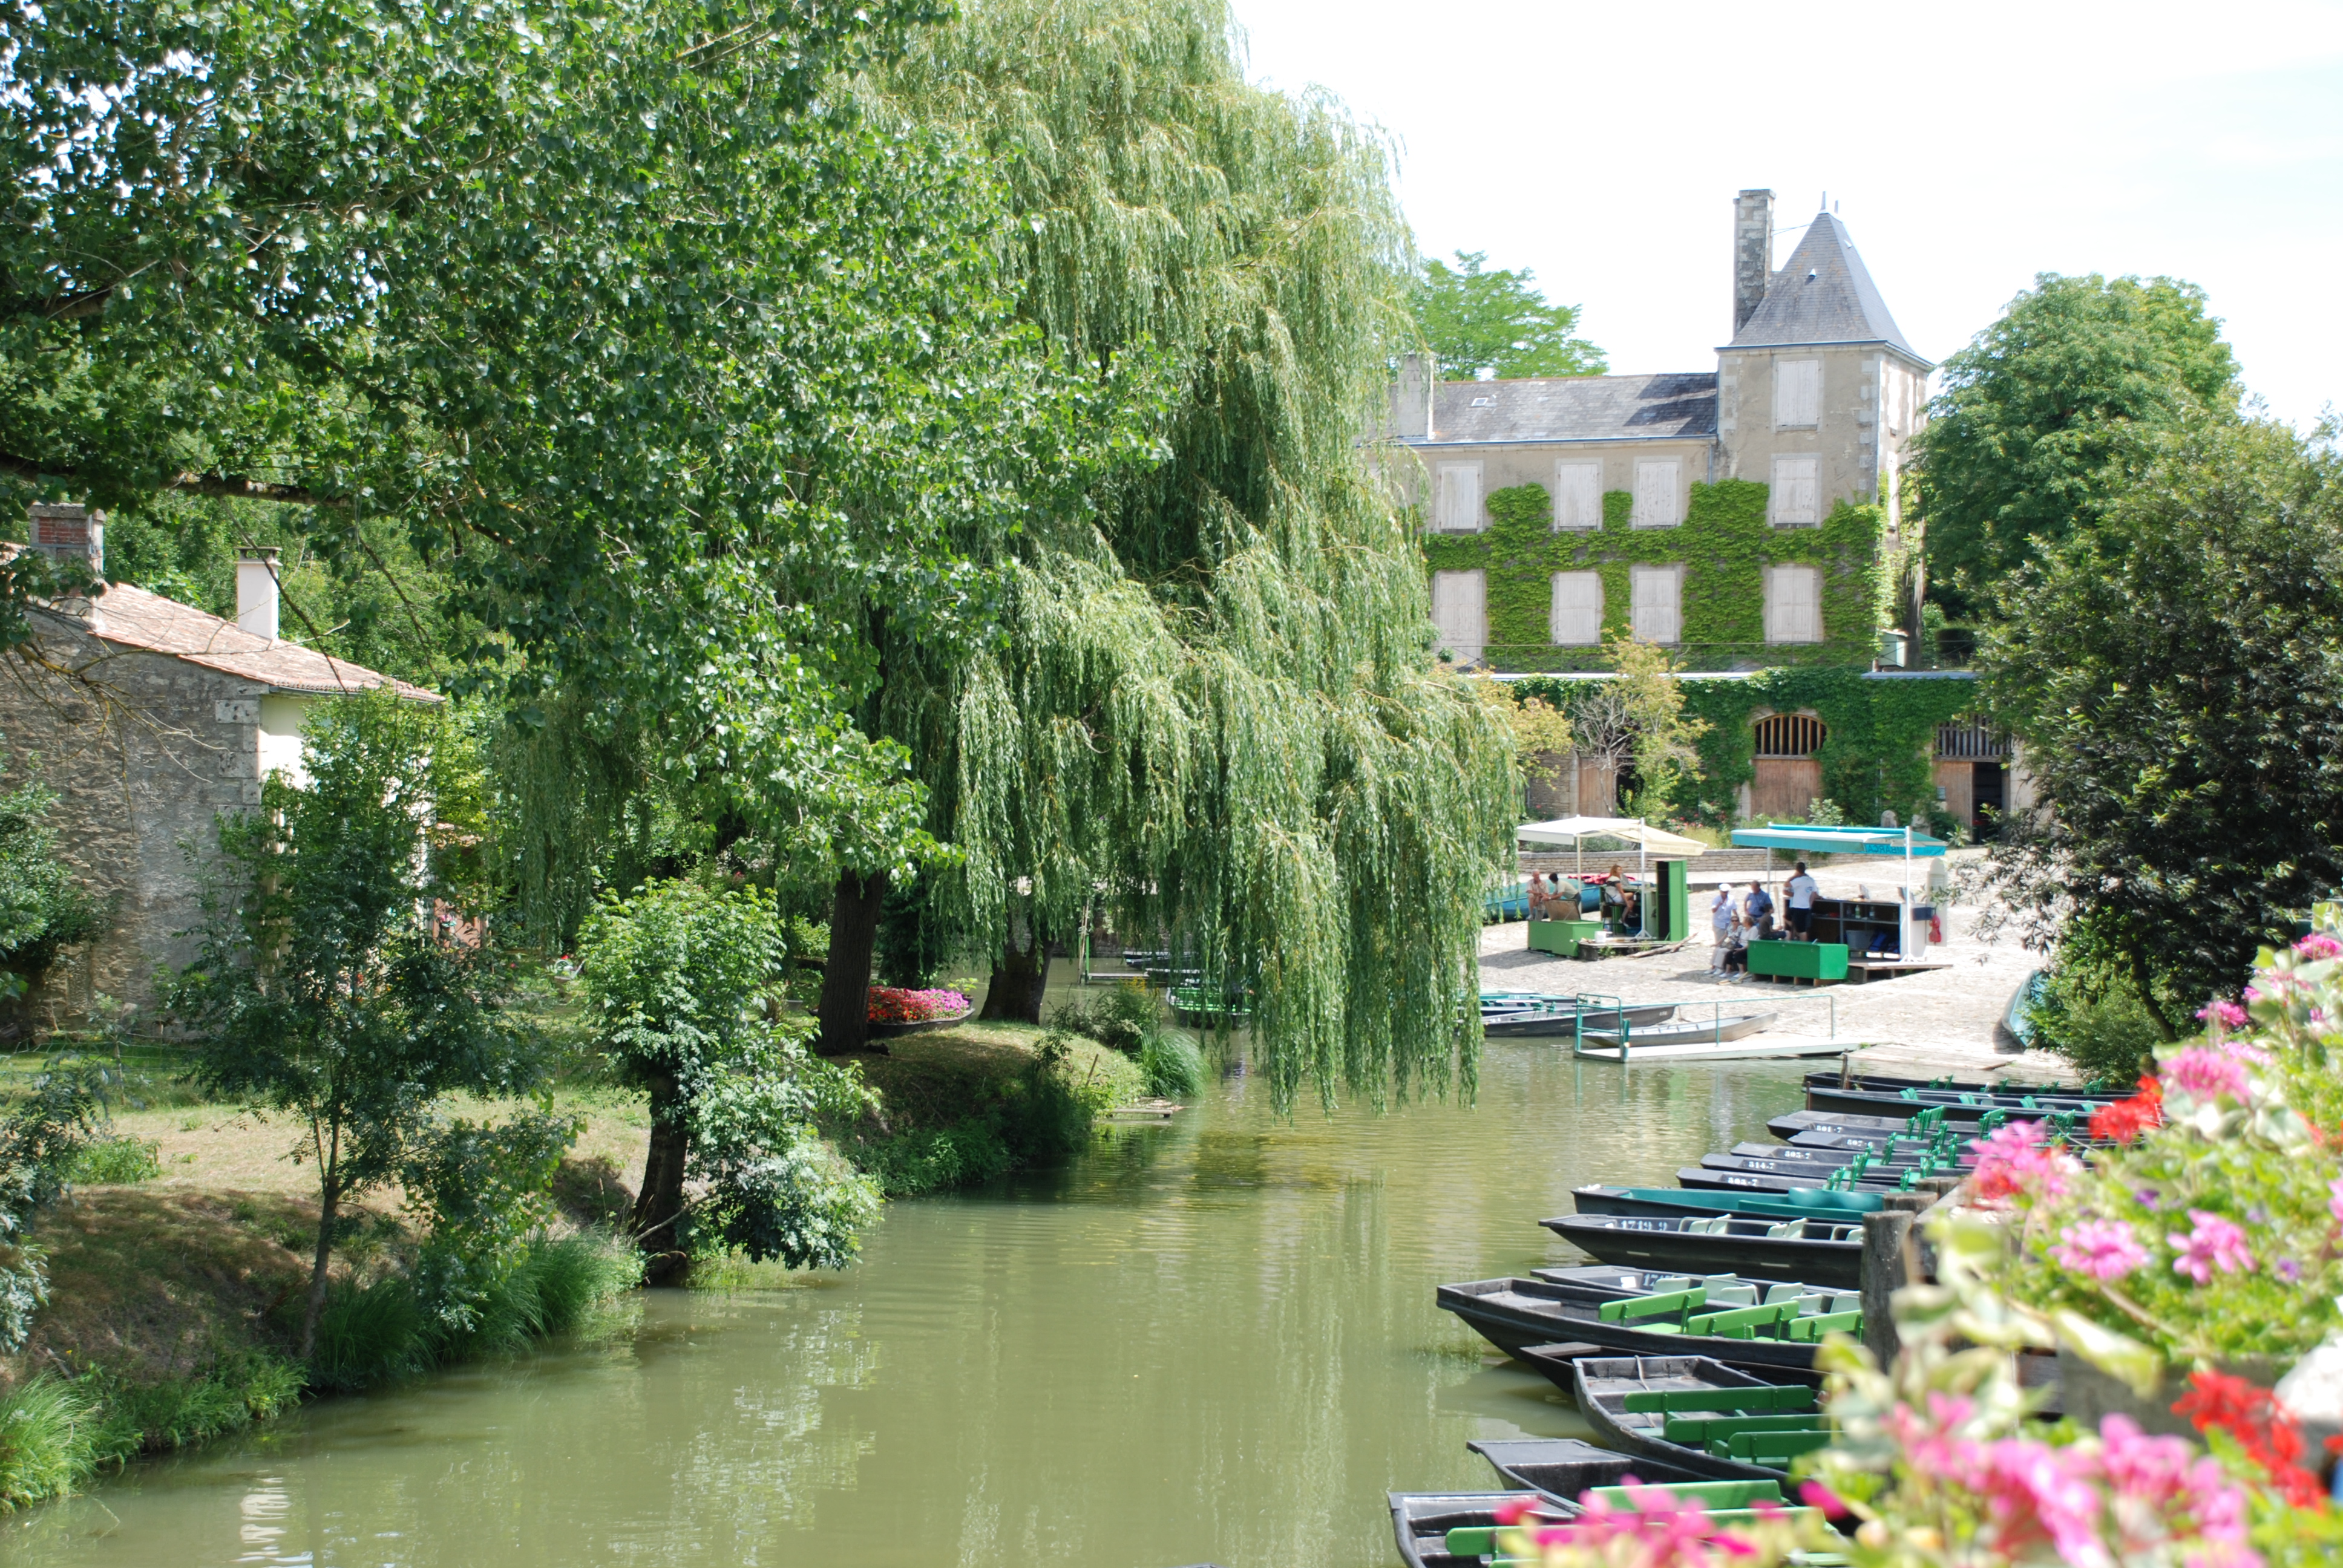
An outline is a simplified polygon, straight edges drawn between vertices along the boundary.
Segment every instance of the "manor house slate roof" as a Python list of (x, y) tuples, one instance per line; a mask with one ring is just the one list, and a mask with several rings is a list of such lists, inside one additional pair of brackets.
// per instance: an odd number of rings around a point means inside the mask
[(342, 694), (387, 686), (408, 700), (440, 701), (436, 693), (287, 640), (271, 640), (243, 629), (230, 621), (130, 585), (110, 584), (99, 594), (88, 619), (73, 618), (84, 629), (105, 643), (166, 655), (286, 692)]
[(1579, 442), (1713, 438), (1717, 426), (1717, 376), (1712, 372), (1442, 382), (1433, 398), (1432, 445), (1482, 442)]
[(1884, 343), (1924, 366), (1930, 366), (1906, 342), (1841, 221), (1826, 212), (1818, 214), (1784, 266), (1771, 276), (1763, 302), (1727, 347), (1736, 348), (1832, 344)]

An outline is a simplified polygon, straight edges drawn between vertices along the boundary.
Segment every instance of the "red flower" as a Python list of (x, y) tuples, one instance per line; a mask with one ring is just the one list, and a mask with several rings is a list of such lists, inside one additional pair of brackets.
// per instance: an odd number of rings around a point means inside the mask
[(2146, 1131), (2161, 1124), (2160, 1084), (2155, 1077), (2143, 1074), (2138, 1081), (2138, 1092), (2130, 1098), (2109, 1103), (2094, 1113), (2088, 1125), (2092, 1139), (2127, 1145)]
[(2217, 1428), (2228, 1433), (2269, 1476), (2292, 1507), (2320, 1507), (2326, 1499), (2315, 1475), (2299, 1465), (2304, 1445), (2298, 1426), (2270, 1392), (2242, 1378), (2207, 1370), (2192, 1373), (2189, 1391), (2171, 1408), (2202, 1432)]

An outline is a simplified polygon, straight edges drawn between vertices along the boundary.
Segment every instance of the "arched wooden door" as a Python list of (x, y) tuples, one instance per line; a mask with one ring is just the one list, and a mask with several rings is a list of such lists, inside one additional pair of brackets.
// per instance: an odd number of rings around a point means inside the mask
[(1755, 820), (1803, 821), (1822, 791), (1822, 772), (1817, 755), (1828, 734), (1820, 719), (1809, 715), (1774, 715), (1759, 719), (1754, 728), (1755, 771), (1752, 791), (1752, 809)]

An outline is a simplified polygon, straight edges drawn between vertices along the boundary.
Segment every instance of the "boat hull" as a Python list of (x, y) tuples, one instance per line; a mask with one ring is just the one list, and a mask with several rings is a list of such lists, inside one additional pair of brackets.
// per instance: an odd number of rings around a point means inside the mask
[(1653, 1333), (1598, 1319), (1596, 1304), (1564, 1299), (1558, 1290), (1534, 1280), (1499, 1279), (1437, 1287), (1436, 1304), (1459, 1317), (1510, 1357), (1529, 1347), (1577, 1342), (1642, 1355), (1701, 1354), (1737, 1366), (1808, 1372), (1814, 1368), (1815, 1344), (1799, 1342)]
[[(1765, 1030), (1777, 1017), (1777, 1013), (1768, 1012), (1701, 1020), (1681, 1020), (1645, 1028), (1635, 1023), (1632, 1017), (1624, 1039), (1633, 1049), (1691, 1043), (1726, 1042), (1741, 1040)], [(1589, 1043), (1615, 1048), (1622, 1043), (1623, 1033), (1614, 1027), (1588, 1030), (1584, 1037)]]
[(1667, 1215), (1736, 1213), (1762, 1216), (1778, 1220), (1813, 1216), (1845, 1218), (1852, 1221), (1882, 1206), (1876, 1196), (1805, 1190), (1795, 1193), (1716, 1193), (1655, 1188), (1615, 1188), (1595, 1185), (1575, 1189), (1572, 1197), (1580, 1214)]
[(1715, 1455), (1668, 1441), (1629, 1417), (1622, 1406), (1625, 1393), (1635, 1389), (1690, 1390), (1710, 1385), (1725, 1390), (1766, 1385), (1765, 1380), (1706, 1358), (1695, 1357), (1582, 1358), (1572, 1364), (1574, 1396), (1581, 1413), (1606, 1446), (1673, 1468), (1690, 1471), (1712, 1479), (1786, 1479), (1786, 1471)]
[(1623, 1266), (1697, 1274), (1732, 1272), (1743, 1278), (1807, 1283), (1845, 1291), (1861, 1288), (1861, 1241), (1783, 1238), (1727, 1232), (1690, 1234), (1682, 1230), (1683, 1217), (1577, 1215), (1545, 1220), (1544, 1226), (1595, 1258)]

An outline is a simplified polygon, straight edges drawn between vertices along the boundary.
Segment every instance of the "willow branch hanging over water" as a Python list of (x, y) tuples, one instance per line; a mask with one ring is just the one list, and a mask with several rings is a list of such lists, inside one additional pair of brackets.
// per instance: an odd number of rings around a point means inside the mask
[(1197, 952), (1207, 973), (1253, 980), (1254, 1057), (1282, 1107), (1309, 1082), (1330, 1105), (1339, 1088), (1374, 1099), (1475, 1087), (1478, 910), (1515, 820), (1508, 738), (1456, 681), (1433, 666), (1423, 564), (1361, 437), (1383, 427), (1389, 356), (1407, 332), (1403, 289), (1412, 246), (1391, 190), (1385, 146), (1327, 98), (1293, 99), (1245, 83), (1221, 0), (984, 0), (864, 86), (876, 112), (956, 128), (987, 155), (1011, 208), (1002, 256), (1021, 311), (1064, 359), (1109, 379), (1136, 365), (1163, 391), (1157, 457), (1091, 490), (1086, 514), (1042, 521), (995, 547), (1007, 635), (972, 661), (921, 663), (918, 649), (894, 649), (880, 723), (911, 748), (934, 794), (937, 831), (965, 852), (957, 887), (970, 927), (997, 951), (1021, 900), (1030, 930), (1071, 937), (1086, 908), (1103, 901), (1124, 931), (1167, 931)]

